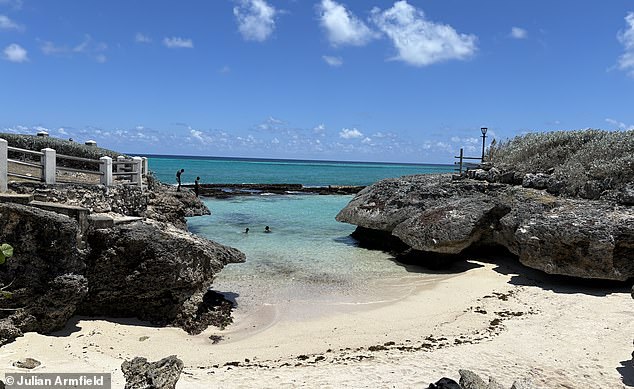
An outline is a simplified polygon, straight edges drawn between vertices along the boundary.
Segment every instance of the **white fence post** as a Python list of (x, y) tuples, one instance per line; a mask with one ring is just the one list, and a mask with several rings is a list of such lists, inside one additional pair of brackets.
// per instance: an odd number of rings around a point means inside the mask
[(143, 175), (147, 175), (149, 171), (149, 161), (147, 157), (142, 157), (143, 163)]
[(56, 150), (49, 148), (45, 148), (40, 151), (44, 154), (41, 158), (42, 170), (42, 181), (48, 184), (55, 184), (56, 180)]
[(133, 172), (134, 172), (132, 181), (139, 185), (140, 186), (142, 186), (142, 162), (143, 162), (141, 157), (134, 157), (132, 158), (133, 162)]
[(100, 157), (100, 174), (101, 172), (100, 180), (100, 184), (107, 186), (111, 186), (113, 181), (113, 177), (112, 170), (113, 163), (112, 158), (107, 156)]
[(0, 192), (8, 192), (8, 142), (4, 139), (0, 139)]
[(118, 156), (117, 159), (118, 164), (116, 165), (116, 169), (115, 169), (118, 174), (118, 172), (122, 172), (124, 171), (126, 166), (125, 165), (123, 162), (126, 160), (126, 157), (122, 156)]

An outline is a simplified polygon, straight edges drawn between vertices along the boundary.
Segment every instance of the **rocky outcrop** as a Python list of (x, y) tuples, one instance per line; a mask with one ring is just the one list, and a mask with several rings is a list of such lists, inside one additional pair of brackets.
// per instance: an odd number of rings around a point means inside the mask
[[(87, 227), (70, 216), (27, 205), (0, 203), (0, 216), (4, 222), (0, 227), (2, 242), (12, 244), (15, 256), (0, 266), (0, 286), (7, 296), (0, 296), (0, 346), (29, 331), (47, 333), (62, 328), (71, 316), (78, 313), (100, 316), (136, 317), (156, 323), (180, 326), (191, 332), (202, 331), (208, 324), (225, 323), (230, 320), (228, 307), (215, 299), (203, 298), (215, 276), (226, 263), (244, 261), (244, 254), (236, 250), (193, 235), (182, 229), (184, 225), (176, 225), (147, 218), (128, 224), (112, 224), (105, 228), (94, 225)], [(138, 201), (134, 197), (143, 192), (121, 187), (108, 188), (107, 193), (97, 187), (85, 190), (96, 195), (80, 204), (86, 205), (112, 201), (114, 205), (110, 209), (126, 209), (132, 213), (144, 215), (148, 213), (147, 201)], [(170, 204), (182, 203), (168, 208), (165, 213), (183, 220), (184, 215), (207, 212), (207, 208), (191, 193), (171, 197)], [(57, 202), (63, 204), (71, 203), (73, 187), (56, 186), (47, 192)], [(163, 216), (160, 205), (154, 204), (153, 214)], [(44, 189), (37, 186), (26, 186), (42, 195)], [(156, 196), (168, 199), (173, 192), (167, 191)], [(143, 194), (146, 200), (151, 192)]]
[(134, 223), (117, 226), (113, 228), (92, 231), (88, 238), (88, 244), (92, 248), (86, 259), (87, 269), (85, 274), (88, 281), (88, 294), (79, 311), (83, 314), (122, 317), (136, 316), (141, 319), (163, 324), (167, 324), (174, 320), (185, 302), (196, 293), (205, 290), (212, 282), (214, 277), (227, 263), (244, 261), (244, 254), (235, 249), (212, 242), (176, 228), (168, 224), (152, 221), (140, 221)]
[(160, 183), (156, 185), (154, 190), (149, 193), (147, 207), (143, 216), (156, 220), (172, 224), (181, 229), (186, 229), (186, 217), (209, 215), (210, 211), (195, 195), (192, 190), (186, 189), (178, 192), (171, 186)]
[(48, 332), (62, 327), (75, 311), (75, 304), (87, 294), (87, 281), (81, 274), (85, 272), (84, 251), (79, 248), (80, 233), (78, 223), (69, 217), (31, 207), (3, 203), (0, 207), (0, 216), (4, 222), (0, 227), (0, 234), (4, 242), (10, 242), (14, 249), (14, 256), (0, 267), (0, 281), (10, 298), (0, 298), (0, 312), (4, 317), (0, 322), (0, 344), (12, 339), (27, 331), (39, 331)]
[(500, 245), (516, 255), (523, 264), (549, 273), (578, 277), (617, 280), (626, 280), (634, 276), (634, 208), (609, 201), (574, 199), (554, 196), (546, 191), (524, 186), (470, 179), (453, 180), (450, 175), (416, 175), (381, 181), (361, 191), (337, 216), (338, 221), (350, 223), (366, 229), (382, 232), (398, 239), (423, 257), (430, 253), (457, 254), (474, 245)]
[(182, 371), (184, 366), (183, 362), (174, 355), (149, 363), (146, 358), (136, 357), (132, 360), (123, 362), (121, 368), (126, 380), (125, 389), (174, 389)]

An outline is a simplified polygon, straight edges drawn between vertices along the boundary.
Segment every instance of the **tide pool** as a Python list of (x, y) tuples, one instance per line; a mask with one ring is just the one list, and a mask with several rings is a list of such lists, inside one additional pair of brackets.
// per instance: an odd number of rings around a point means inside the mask
[[(221, 271), (212, 288), (221, 292), (238, 294), (236, 301), (244, 310), (267, 304), (277, 304), (290, 301), (318, 302), (332, 300), (358, 302), (370, 298), (373, 281), (407, 276), (407, 270), (392, 260), (390, 254), (358, 248), (350, 235), (356, 226), (336, 222), (335, 216), (350, 200), (352, 196), (295, 195), (291, 196), (265, 196), (237, 197), (230, 199), (205, 199), (213, 215), (188, 218), (189, 230), (217, 242), (237, 248), (246, 254), (246, 263), (228, 265)], [(265, 233), (264, 228), (269, 225), (272, 233)], [(248, 234), (244, 232), (247, 226), (250, 230)]]

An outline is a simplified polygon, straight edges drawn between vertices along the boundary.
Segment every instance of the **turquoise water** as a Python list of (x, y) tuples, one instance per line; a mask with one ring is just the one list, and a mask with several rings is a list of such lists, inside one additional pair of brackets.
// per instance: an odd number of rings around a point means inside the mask
[(283, 160), (239, 159), (202, 157), (177, 157), (149, 156), (149, 167), (162, 182), (169, 183), (175, 183), (176, 170), (185, 169), (182, 179), (183, 183), (192, 183), (198, 175), (203, 183), (295, 183), (307, 186), (347, 185), (368, 185), (384, 178), (415, 174), (438, 173), (452, 172), (453, 166), (449, 165), (414, 164), (401, 164), (346, 162)]
[[(408, 273), (404, 267), (393, 261), (389, 254), (360, 248), (350, 236), (356, 226), (336, 222), (335, 216), (354, 197), (337, 195), (258, 195), (225, 199), (203, 199), (213, 215), (189, 218), (188, 227), (192, 232), (223, 244), (237, 248), (246, 254), (246, 263), (227, 265), (214, 281), (213, 289), (234, 297), (242, 313), (256, 311), (261, 307), (300, 301), (308, 306), (335, 301), (357, 304), (371, 300), (378, 290), (377, 283), (407, 277)], [(426, 165), (405, 165), (339, 162), (239, 160), (199, 158), (150, 158), (150, 167), (162, 181), (170, 183), (178, 168), (185, 168), (185, 183), (197, 175), (205, 182), (236, 183), (299, 183), (307, 186), (326, 185), (366, 185), (383, 178), (421, 173), (448, 172), (452, 166)], [(272, 233), (264, 233), (265, 226), (270, 226)], [(248, 226), (250, 233), (243, 233)]]
[[(336, 222), (334, 218), (353, 196), (332, 196), (304, 195), (286, 196), (269, 196), (239, 197), (231, 199), (206, 199), (206, 203), (213, 215), (187, 219), (190, 231), (216, 241), (239, 249), (247, 255), (246, 263), (228, 265), (214, 282), (213, 288), (222, 292), (236, 293), (240, 296), (237, 300), (239, 304), (246, 303), (254, 308), (266, 304), (276, 304), (286, 301), (321, 301), (350, 298), (354, 301), (368, 292), (369, 281), (401, 276), (406, 272), (401, 266), (390, 260), (391, 256), (386, 253), (358, 248), (349, 234), (354, 230), (354, 226)], [(269, 225), (272, 233), (264, 233), (264, 227)], [(249, 233), (244, 232), (248, 226)]]

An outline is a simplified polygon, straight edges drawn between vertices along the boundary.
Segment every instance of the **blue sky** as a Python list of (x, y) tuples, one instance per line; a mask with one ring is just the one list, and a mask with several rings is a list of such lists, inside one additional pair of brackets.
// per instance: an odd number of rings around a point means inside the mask
[(500, 140), (530, 131), (592, 128), (634, 130), (634, 1), (508, 0), (470, 1), (465, 0), (347, 1), (326, 0), (98, 1), (0, 0), (0, 131), (32, 134), (44, 128), (53, 136), (82, 141), (94, 138), (99, 145), (130, 153), (142, 153), (342, 160), (450, 163), (461, 146), (476, 157), (481, 151), (480, 126), (488, 127), (490, 136)]

